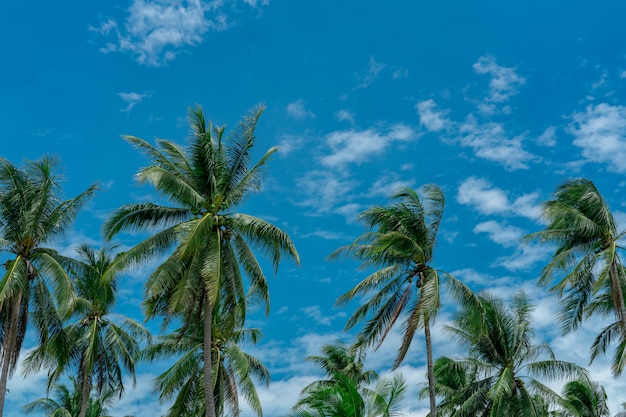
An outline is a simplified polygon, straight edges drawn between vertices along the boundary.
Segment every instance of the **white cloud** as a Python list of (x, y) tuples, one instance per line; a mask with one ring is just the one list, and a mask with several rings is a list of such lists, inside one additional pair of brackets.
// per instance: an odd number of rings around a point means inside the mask
[(126, 92), (122, 92), (117, 94), (123, 101), (127, 103), (126, 107), (120, 110), (122, 112), (129, 113), (137, 104), (141, 103), (143, 99), (149, 96), (147, 93), (142, 94), (134, 92), (124, 93)]
[(367, 72), (365, 76), (359, 76), (361, 83), (354, 88), (354, 90), (363, 88), (367, 88), (372, 82), (374, 82), (380, 73), (387, 65), (383, 63), (376, 61), (373, 56), (369, 56), (369, 63)]
[(537, 192), (524, 194), (512, 201), (509, 198), (508, 193), (501, 189), (493, 186), (489, 181), (483, 178), (471, 177), (461, 183), (458, 189), (457, 196), (457, 201), (461, 204), (473, 206), (476, 210), (482, 214), (516, 215), (536, 220), (538, 220), (540, 215), (540, 206), (537, 201), (539, 197)]
[(544, 247), (536, 245), (520, 244), (512, 255), (507, 256), (497, 259), (494, 265), (503, 267), (510, 271), (526, 270), (532, 267), (549, 256), (549, 254)]
[(316, 323), (325, 326), (330, 326), (335, 319), (340, 318), (346, 317), (346, 312), (339, 312), (335, 314), (327, 316), (322, 314), (320, 306), (316, 305), (317, 306), (311, 306), (305, 307), (301, 309), (305, 315)]
[(409, 126), (402, 124), (396, 124), (385, 130), (379, 130), (372, 128), (362, 131), (352, 130), (338, 131), (330, 133), (325, 139), (331, 154), (321, 158), (321, 163), (327, 167), (340, 168), (349, 163), (359, 164), (368, 160), (371, 156), (380, 154), (394, 142), (405, 142), (417, 139), (416, 132)]
[(355, 223), (359, 215), (362, 211), (362, 206), (357, 203), (349, 203), (340, 206), (336, 208), (333, 212), (337, 214), (343, 215), (348, 223)]
[(221, 31), (226, 29), (230, 26), (226, 16), (221, 10), (224, 4), (223, 0), (204, 1), (200, 0), (133, 0), (127, 11), (127, 17), (122, 24), (112, 19), (108, 19), (98, 27), (89, 28), (103, 35), (112, 35), (114, 40), (100, 50), (105, 53), (117, 51), (131, 53), (139, 63), (151, 66), (161, 66), (174, 59), (181, 49), (198, 45), (202, 42), (206, 33), (210, 31)]
[(488, 55), (479, 58), (477, 62), (472, 66), (477, 74), (489, 74), (491, 78), (489, 88), (489, 94), (487, 101), (496, 103), (500, 103), (508, 100), (513, 95), (517, 93), (518, 87), (525, 84), (526, 80), (517, 74), (514, 67), (504, 67), (497, 64), (495, 58)]
[(394, 80), (400, 79), (404, 79), (408, 78), (409, 74), (409, 73), (408, 69), (401, 67), (393, 67), (393, 71), (392, 78)]
[(608, 170), (621, 173), (626, 172), (626, 107), (619, 105), (615, 106), (604, 103), (593, 106), (589, 105), (583, 112), (576, 113), (572, 116), (573, 122), (568, 130), (575, 137), (573, 144), (582, 149), (582, 155), (588, 161), (607, 165)]
[(509, 170), (528, 169), (527, 163), (537, 157), (522, 148), (523, 136), (518, 136), (509, 138), (502, 124), (493, 122), (485, 123), (480, 123), (470, 114), (466, 120), (459, 128), (459, 141), (461, 146), (472, 148), (476, 156), (481, 158), (502, 164)]
[(556, 127), (547, 127), (544, 131), (540, 136), (536, 138), (536, 143), (541, 146), (550, 147), (554, 147), (556, 144)]
[(373, 183), (366, 195), (375, 197), (378, 196), (390, 197), (399, 191), (404, 188), (413, 188), (416, 182), (412, 179), (407, 180), (399, 179), (398, 175), (394, 173), (387, 173)]
[(349, 199), (353, 189), (358, 185), (355, 181), (343, 179), (326, 171), (312, 171), (307, 173), (302, 177), (296, 180), (297, 189), (305, 195), (305, 199), (295, 203), (298, 205), (311, 208), (316, 215), (326, 214), (332, 212), (339, 205), (344, 203)]
[(487, 233), (489, 239), (498, 244), (505, 247), (511, 247), (519, 244), (524, 234), (523, 230), (517, 227), (509, 225), (505, 225), (493, 220), (488, 221), (477, 224), (473, 229), (474, 233)]
[(450, 128), (453, 124), (446, 116), (449, 111), (442, 110), (438, 110), (435, 101), (431, 99), (419, 102), (415, 105), (420, 119), (420, 124), (430, 131), (434, 132)]
[(257, 7), (258, 2), (261, 6), (266, 6), (270, 4), (270, 0), (262, 0), (259, 2), (256, 0), (243, 0), (245, 3), (252, 7)]
[(284, 135), (278, 146), (279, 148), (279, 155), (283, 157), (298, 149), (302, 147), (304, 141), (302, 138), (290, 135)]
[(315, 118), (315, 114), (306, 108), (306, 102), (302, 98), (292, 103), (289, 103), (286, 108), (287, 114), (296, 119), (301, 120), (309, 118)]
[(353, 125), (355, 121), (354, 117), (355, 117), (354, 113), (348, 110), (342, 109), (338, 110), (340, 111), (335, 112), (335, 118), (340, 121), (347, 121), (351, 123)]
[(343, 233), (339, 232), (324, 230), (317, 230), (303, 235), (302, 234), (301, 238), (317, 237), (322, 239), (329, 240), (349, 240), (351, 237)]

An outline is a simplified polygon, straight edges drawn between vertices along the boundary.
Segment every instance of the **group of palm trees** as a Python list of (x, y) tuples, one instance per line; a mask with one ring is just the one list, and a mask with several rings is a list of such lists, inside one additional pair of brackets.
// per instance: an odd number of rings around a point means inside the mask
[[(201, 108), (190, 109), (191, 141), (187, 147), (159, 138), (154, 145), (136, 137), (125, 136), (126, 141), (149, 158), (150, 164), (138, 171), (137, 181), (153, 186), (167, 201), (166, 205), (152, 202), (123, 205), (104, 221), (103, 230), (106, 243), (123, 231), (145, 231), (149, 237), (124, 251), (108, 243), (101, 249), (82, 244), (72, 258), (53, 248), (99, 188), (95, 184), (74, 198), (64, 201), (54, 158), (45, 157), (19, 167), (0, 157), (0, 243), (5, 269), (0, 282), (0, 417), (3, 413), (7, 383), (20, 361), (25, 375), (44, 370), (48, 373), (48, 391), (57, 392), (58, 402), (47, 397), (26, 405), (26, 411), (39, 410), (51, 416), (104, 417), (113, 398), (123, 395), (124, 369), (133, 379), (137, 363), (167, 358), (174, 363), (154, 381), (161, 399), (172, 401), (167, 417), (239, 415), (239, 398), (243, 398), (257, 415), (263, 416), (254, 381), (269, 383), (269, 369), (242, 348), (258, 340), (259, 330), (246, 328), (247, 309), (260, 303), (269, 314), (268, 282), (255, 254), (266, 256), (276, 271), (284, 255), (299, 263), (299, 256), (291, 239), (284, 231), (263, 219), (234, 211), (251, 193), (260, 189), (263, 169), (276, 148), (272, 148), (252, 164), (256, 125), (264, 107), (256, 106), (231, 133), (206, 121)], [(511, 307), (488, 293), (476, 294), (458, 279), (431, 266), (444, 207), (444, 194), (435, 184), (418, 190), (400, 189), (390, 205), (370, 208), (358, 217), (368, 230), (352, 243), (330, 254), (333, 259), (348, 257), (360, 260), (370, 274), (338, 300), (339, 305), (366, 296), (346, 324), (348, 330), (365, 321), (353, 344), (325, 346), (323, 356), (310, 358), (325, 371), (327, 378), (305, 388), (293, 411), (293, 416), (396, 416), (407, 387), (400, 376), (379, 379), (371, 372), (362, 370), (366, 350), (381, 344), (399, 319), (403, 336), (393, 368), (399, 367), (418, 329), (425, 331), (427, 384), (422, 394), (430, 399), (430, 416), (607, 416), (606, 396), (580, 366), (557, 360), (548, 345), (532, 345), (531, 303), (522, 292), (513, 296)], [(605, 202), (591, 180), (579, 179), (567, 181), (543, 207), (546, 228), (526, 238), (557, 248), (538, 280), (560, 296), (563, 308), (560, 317), (564, 332), (575, 330), (584, 318), (596, 314), (616, 317), (593, 342), (591, 360), (608, 350), (611, 342), (618, 341), (611, 371), (618, 376), (626, 364), (626, 275), (620, 260), (618, 241), (622, 236)], [(118, 276), (157, 255), (164, 261), (145, 279), (144, 308), (146, 319), (161, 319), (165, 335), (153, 336), (139, 323), (114, 313)], [(467, 358), (433, 358), (431, 326), (440, 308), (444, 283), (459, 306), (459, 315), (445, 329), (467, 349)], [(37, 345), (21, 362), (20, 355), (27, 330), (37, 337)], [(570, 378), (562, 396), (552, 391), (542, 381)], [(587, 414), (586, 404), (572, 405), (585, 391), (597, 410)]]

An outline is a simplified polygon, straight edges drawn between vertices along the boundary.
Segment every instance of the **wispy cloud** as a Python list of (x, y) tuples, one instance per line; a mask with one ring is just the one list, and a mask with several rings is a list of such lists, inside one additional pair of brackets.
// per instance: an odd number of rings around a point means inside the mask
[(336, 131), (328, 134), (325, 141), (331, 154), (321, 157), (321, 163), (326, 166), (340, 169), (347, 164), (353, 163), (358, 164), (365, 162), (372, 156), (382, 153), (392, 142), (405, 142), (417, 139), (418, 135), (410, 126), (402, 124), (397, 124), (384, 129), (371, 128), (366, 130), (352, 130)]
[(149, 93), (143, 93), (143, 94), (135, 92), (128, 92), (130, 93), (123, 92), (116, 94), (127, 104), (125, 108), (119, 110), (128, 114), (137, 104), (141, 103), (144, 98), (149, 97)]
[(352, 124), (354, 124), (355, 120), (355, 114), (352, 112), (348, 110), (345, 109), (341, 109), (334, 113), (335, 118), (340, 121), (347, 121), (351, 123)]
[(299, 237), (304, 238), (317, 237), (326, 240), (349, 240), (351, 237), (344, 233), (334, 231), (322, 230), (317, 230), (310, 233), (307, 233)]
[(547, 127), (544, 131), (539, 137), (537, 137), (535, 141), (538, 145), (546, 147), (552, 147), (556, 146), (556, 127)]
[[(174, 59), (179, 52), (185, 48), (195, 46), (202, 43), (206, 34), (211, 31), (222, 31), (228, 29), (231, 25), (228, 18), (223, 10), (225, 4), (225, 0), (213, 0), (209, 1), (197, 0), (132, 0), (130, 7), (126, 10), (127, 16), (123, 22), (112, 19), (107, 19), (98, 26), (93, 26), (89, 29), (108, 37), (111, 41), (99, 50), (105, 53), (118, 51), (132, 54), (138, 63), (151, 66), (161, 66)], [(256, 7), (259, 2), (252, 0), (244, 0), (251, 6)], [(268, 1), (261, 1), (260, 5), (267, 5)]]
[(412, 179), (401, 179), (396, 173), (392, 172), (390, 173), (386, 173), (372, 184), (367, 194), (368, 196), (379, 197), (379, 196), (390, 197), (402, 189), (407, 187), (411, 188), (415, 186), (415, 181)]
[(430, 99), (419, 102), (415, 106), (417, 110), (421, 125), (425, 127), (428, 131), (435, 132), (453, 127), (453, 123), (447, 118), (448, 110), (440, 110), (434, 100)]
[(594, 106), (590, 105), (584, 111), (576, 113), (572, 116), (573, 123), (569, 126), (569, 131), (574, 137), (573, 144), (582, 149), (582, 155), (588, 161), (602, 164), (606, 164), (608, 170), (621, 173), (626, 171), (626, 107), (619, 105), (611, 105), (603, 103)]
[[(471, 148), (476, 157), (500, 164), (509, 170), (529, 169), (529, 162), (540, 159), (525, 149), (526, 134), (510, 134), (502, 122), (489, 121), (489, 116), (496, 112), (497, 107), (508, 100), (526, 80), (515, 73), (515, 69), (498, 66), (492, 56), (482, 56), (474, 65), (475, 72), (479, 74), (489, 74), (491, 78), (488, 95), (476, 103), (478, 112), (468, 114), (464, 121), (456, 121), (449, 119), (450, 110), (440, 107), (433, 99), (429, 99), (417, 102), (415, 106), (422, 126), (429, 132), (440, 132), (445, 131), (446, 136), (443, 140), (467, 148)], [(544, 146), (552, 146), (554, 142), (554, 130), (549, 129), (539, 138)]]
[(315, 118), (315, 114), (307, 108), (305, 100), (300, 99), (288, 104), (286, 108), (287, 114), (292, 117), (296, 119), (301, 120), (309, 118)]
[(319, 215), (330, 213), (340, 205), (345, 203), (349, 200), (353, 190), (358, 184), (356, 181), (342, 178), (327, 171), (312, 171), (307, 173), (302, 177), (296, 180), (297, 189), (306, 196), (305, 199), (295, 204), (312, 209), (314, 214)]
[(282, 139), (279, 143), (279, 155), (283, 157), (302, 147), (305, 141), (301, 137), (297, 136), (289, 135), (284, 135)]
[(545, 249), (546, 248), (538, 245), (533, 245), (523, 244), (517, 246), (515, 252), (511, 255), (497, 259), (494, 266), (501, 266), (510, 271), (526, 270), (536, 265), (540, 261), (545, 260), (549, 254)]
[(502, 124), (493, 122), (481, 123), (477, 121), (475, 117), (469, 115), (465, 122), (460, 125), (459, 130), (459, 137), (458, 139), (462, 147), (469, 147), (473, 149), (476, 156), (488, 160), (503, 164), (508, 170), (529, 169), (527, 163), (537, 157), (523, 149), (524, 136), (519, 136), (509, 137)]
[(354, 89), (355, 90), (359, 89), (366, 88), (373, 82), (375, 81), (380, 73), (387, 65), (383, 63), (376, 61), (373, 56), (369, 56), (369, 63), (367, 71), (365, 75), (358, 75), (360, 82)]
[(503, 224), (494, 220), (490, 220), (478, 224), (473, 228), (474, 233), (485, 233), (488, 235), (489, 239), (498, 244), (505, 247), (510, 247), (519, 245), (524, 234), (523, 230), (515, 226)]
[(326, 315), (322, 314), (320, 306), (313, 306), (305, 307), (301, 309), (305, 315), (316, 323), (325, 326), (330, 326), (335, 319), (340, 318), (346, 317), (346, 312), (339, 312), (335, 314), (331, 315)]
[(477, 62), (473, 65), (474, 71), (478, 74), (487, 74), (490, 76), (489, 91), (486, 101), (494, 103), (501, 103), (507, 101), (513, 95), (517, 93), (519, 87), (526, 82), (525, 78), (518, 75), (514, 67), (504, 67), (497, 64), (495, 57), (486, 55), (479, 58)]
[(499, 188), (495, 187), (486, 179), (474, 177), (470, 177), (462, 182), (458, 189), (457, 196), (457, 201), (461, 204), (470, 205), (480, 213), (489, 215), (493, 214), (522, 216), (534, 220), (538, 220), (540, 213), (540, 206), (538, 202), (539, 194), (535, 192), (524, 194), (512, 200), (509, 199), (509, 193)]

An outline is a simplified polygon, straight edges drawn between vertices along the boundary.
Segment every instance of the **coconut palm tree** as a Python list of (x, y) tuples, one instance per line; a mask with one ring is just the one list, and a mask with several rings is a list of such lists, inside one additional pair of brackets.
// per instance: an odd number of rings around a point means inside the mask
[(392, 378), (381, 378), (372, 390), (358, 384), (355, 380), (344, 374), (336, 373), (333, 377), (331, 383), (316, 386), (315, 389), (303, 390), (303, 396), (293, 408), (289, 416), (294, 417), (389, 417), (398, 415), (400, 403), (404, 398), (406, 385), (401, 375), (396, 375)]
[[(254, 383), (255, 379), (268, 384), (270, 380), (269, 371), (260, 361), (244, 351), (241, 347), (247, 343), (256, 344), (260, 337), (260, 332), (256, 329), (243, 329), (243, 323), (234, 316), (239, 310), (231, 306), (220, 303), (214, 312), (212, 330), (213, 390), (215, 401), (216, 415), (223, 416), (228, 409), (228, 415), (236, 416), (240, 414), (239, 400), (240, 394), (251, 408), (259, 417), (263, 415), (259, 398)], [(155, 391), (159, 392), (161, 401), (175, 399), (166, 417), (180, 417), (205, 414), (203, 359), (203, 327), (201, 321), (188, 327), (184, 327), (171, 334), (161, 337), (142, 352), (142, 358), (150, 361), (166, 359), (176, 355), (180, 358), (169, 368), (155, 379)]]
[[(269, 312), (269, 293), (265, 276), (252, 249), (257, 249), (269, 257), (276, 272), (283, 253), (300, 262), (295, 247), (287, 234), (272, 224), (255, 216), (233, 212), (251, 192), (260, 189), (262, 168), (277, 148), (271, 148), (254, 165), (250, 165), (251, 151), (255, 142), (255, 128), (264, 106), (258, 106), (241, 122), (238, 129), (225, 140), (224, 127), (207, 126), (201, 107), (190, 111), (192, 134), (190, 147), (184, 148), (171, 141), (159, 139), (154, 147), (140, 138), (125, 136), (126, 140), (149, 157), (152, 164), (140, 170), (137, 177), (140, 182), (152, 185), (172, 202), (174, 206), (166, 206), (153, 203), (131, 204), (117, 209), (104, 225), (105, 236), (110, 239), (122, 230), (160, 230), (128, 251), (125, 256), (138, 262), (157, 253), (168, 254), (166, 259), (149, 278), (146, 284), (146, 305), (148, 318), (159, 316), (165, 318), (165, 325), (175, 318), (188, 328), (201, 319), (203, 323), (203, 364), (212, 364), (212, 334), (213, 316), (219, 297), (228, 297), (224, 302), (238, 307), (244, 321), (247, 302), (258, 301), (265, 304), (265, 311)], [(204, 390), (207, 417), (215, 417), (215, 406), (212, 383), (212, 366), (203, 366)], [(245, 293), (242, 275), (247, 275), (250, 281)]]
[[(339, 416), (348, 417), (388, 417), (397, 415), (399, 404), (403, 400), (406, 389), (406, 385), (401, 375), (397, 375), (392, 378), (384, 378), (379, 380), (375, 371), (364, 369), (365, 352), (359, 352), (342, 342), (322, 346), (322, 356), (308, 356), (307, 360), (311, 361), (325, 373), (326, 379), (313, 382), (302, 390), (300, 399), (292, 409), (291, 417), (335, 417)], [(377, 382), (373, 388), (369, 387), (373, 382)]]
[(0, 416), (2, 416), (8, 379), (15, 370), (29, 320), (29, 306), (35, 309), (32, 316), (41, 343), (45, 343), (50, 337), (61, 329), (62, 325), (56, 313), (56, 307), (65, 303), (70, 299), (71, 287), (69, 277), (60, 264), (58, 252), (49, 246), (71, 226), (79, 211), (93, 196), (97, 187), (93, 185), (73, 199), (63, 200), (59, 174), (55, 172), (58, 162), (49, 156), (33, 161), (25, 161), (23, 168), (19, 168), (7, 160), (0, 157), (0, 249), (5, 255), (5, 271), (0, 280), (0, 314), (2, 318), (2, 349), (0, 377)]
[(603, 387), (596, 382), (585, 379), (581, 379), (568, 382), (563, 389), (562, 395), (563, 399), (563, 410), (556, 415), (559, 417), (611, 417), (607, 402), (607, 395)]
[(620, 339), (612, 365), (612, 370), (616, 375), (620, 374), (626, 365), (626, 309), (624, 299), (624, 289), (626, 285), (626, 276), (619, 254), (618, 240), (624, 235), (624, 231), (618, 231), (616, 222), (609, 208), (592, 181), (580, 178), (570, 180), (558, 187), (554, 194), (554, 199), (544, 202), (542, 214), (548, 223), (544, 230), (529, 235), (526, 239), (557, 246), (550, 262), (543, 268), (539, 281), (542, 285), (551, 285), (551, 290), (557, 293), (562, 300), (561, 320), (564, 332), (576, 329), (586, 315), (597, 313), (605, 314), (612, 311), (617, 321), (605, 329), (592, 348), (592, 359), (606, 350), (610, 341)]
[(71, 369), (75, 371), (80, 388), (78, 395), (81, 400), (78, 417), (86, 417), (88, 411), (90, 395), (93, 387), (99, 396), (106, 392), (116, 392), (122, 395), (124, 391), (122, 368), (130, 373), (134, 382), (136, 357), (140, 350), (140, 341), (149, 339), (149, 333), (137, 322), (114, 313), (112, 309), (115, 304), (117, 292), (117, 275), (124, 267), (118, 260), (126, 258), (122, 256), (113, 257), (110, 249), (97, 250), (85, 244), (77, 248), (79, 259), (62, 258), (61, 262), (70, 273), (74, 290), (65, 319), (75, 319), (65, 326), (62, 333), (62, 343), (55, 338), (35, 349), (25, 360), (25, 371), (28, 373), (39, 370), (42, 366), (49, 367), (50, 384), (56, 382), (61, 375)]
[[(75, 377), (69, 377), (73, 387), (71, 388), (63, 384), (55, 384), (53, 388), (56, 398), (54, 399), (47, 397), (39, 399), (24, 406), (24, 411), (28, 414), (32, 412), (41, 412), (47, 417), (74, 417), (79, 416), (82, 402), (80, 384)], [(115, 391), (105, 390), (96, 397), (89, 398), (86, 417), (112, 417), (109, 413), (108, 407), (112, 404), (119, 393)]]
[(304, 392), (318, 385), (323, 385), (332, 381), (336, 374), (341, 374), (356, 382), (359, 385), (372, 383), (378, 379), (377, 373), (373, 370), (364, 370), (365, 351), (355, 349), (341, 341), (334, 344), (328, 344), (322, 347), (322, 355), (310, 356), (306, 359), (312, 362), (319, 368), (323, 370), (328, 379), (314, 382), (305, 388)]
[(562, 399), (544, 383), (564, 378), (587, 378), (586, 371), (576, 364), (557, 360), (547, 344), (536, 345), (532, 343), (533, 332), (530, 320), (533, 308), (525, 294), (521, 292), (514, 295), (511, 308), (507, 308), (502, 301), (490, 295), (481, 296), (481, 303), (464, 305), (451, 325), (445, 326), (445, 330), (453, 336), (460, 344), (468, 349), (468, 357), (460, 359), (445, 357), (438, 360), (436, 391), (446, 399), (441, 406), (443, 414), (452, 417), (488, 416), (543, 417), (544, 407), (534, 400), (539, 397), (558, 405)]
[[(355, 242), (334, 252), (331, 257), (347, 256), (363, 261), (362, 268), (376, 268), (376, 270), (338, 300), (338, 304), (345, 304), (356, 297), (376, 292), (370, 299), (357, 309), (346, 324), (346, 329), (351, 329), (371, 313), (371, 317), (358, 336), (356, 347), (380, 346), (396, 321), (404, 312), (408, 313), (403, 325), (403, 339), (394, 363), (394, 370), (403, 360), (418, 328), (423, 328), (425, 336), (429, 388), (434, 386), (431, 333), (430, 326), (440, 308), (440, 272), (432, 264), (438, 229), (442, 218), (444, 206), (444, 195), (437, 185), (426, 185), (421, 194), (414, 190), (405, 188), (394, 196), (395, 203), (387, 207), (375, 207), (362, 212), (358, 219), (371, 230), (357, 238)], [(470, 290), (448, 274), (443, 273), (457, 298), (473, 297)], [(434, 388), (430, 389), (431, 416), (436, 417), (436, 401)]]

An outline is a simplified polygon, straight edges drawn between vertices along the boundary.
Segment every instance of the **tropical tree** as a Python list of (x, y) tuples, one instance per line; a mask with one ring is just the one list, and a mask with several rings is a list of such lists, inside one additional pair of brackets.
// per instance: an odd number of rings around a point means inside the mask
[[(378, 375), (373, 370), (364, 370), (365, 353), (356, 351), (342, 342), (334, 344), (324, 345), (321, 356), (311, 356), (307, 358), (324, 371), (326, 379), (313, 382), (302, 390), (300, 399), (292, 409), (291, 417), (387, 417), (398, 415), (399, 404), (403, 400), (406, 389), (406, 385), (401, 375), (396, 375), (392, 378), (378, 379)], [(376, 380), (374, 388), (369, 386)]]
[(317, 386), (331, 383), (337, 374), (343, 374), (358, 385), (369, 384), (377, 380), (379, 375), (373, 370), (364, 370), (365, 351), (355, 349), (341, 341), (333, 344), (328, 344), (322, 347), (322, 355), (310, 356), (306, 359), (312, 362), (325, 373), (328, 379), (313, 382), (302, 391), (313, 389)]
[[(233, 212), (251, 192), (260, 189), (262, 168), (277, 148), (272, 148), (250, 167), (251, 151), (255, 142), (255, 128), (264, 106), (258, 106), (239, 124), (239, 128), (224, 139), (224, 127), (207, 126), (201, 107), (189, 111), (192, 134), (190, 147), (184, 148), (173, 142), (158, 138), (155, 147), (137, 137), (125, 136), (126, 140), (149, 157), (153, 165), (142, 168), (137, 175), (139, 182), (151, 184), (175, 205), (171, 206), (148, 203), (127, 205), (117, 209), (104, 225), (105, 236), (110, 239), (122, 230), (160, 230), (127, 252), (125, 256), (138, 262), (157, 253), (169, 255), (146, 282), (146, 306), (148, 318), (163, 316), (165, 325), (175, 318), (188, 328), (201, 319), (203, 323), (203, 364), (212, 364), (212, 334), (213, 316), (220, 297), (225, 297), (223, 302), (241, 308), (240, 317), (245, 320), (246, 305), (250, 300), (265, 303), (265, 310), (269, 313), (269, 297), (267, 281), (252, 249), (257, 249), (269, 257), (276, 272), (283, 253), (299, 262), (298, 254), (289, 236), (277, 227), (255, 216)], [(203, 366), (204, 390), (207, 417), (215, 417), (212, 366)], [(247, 294), (241, 276), (245, 274), (249, 279)]]
[[(339, 248), (330, 257), (348, 256), (363, 261), (362, 268), (377, 268), (356, 286), (338, 299), (338, 304), (345, 304), (356, 297), (376, 292), (371, 298), (356, 310), (346, 324), (346, 329), (351, 329), (371, 313), (372, 315), (358, 336), (356, 347), (380, 346), (399, 317), (406, 311), (406, 318), (403, 325), (403, 339), (394, 363), (394, 370), (403, 360), (418, 328), (423, 327), (426, 345), (428, 382), (430, 389), (430, 404), (432, 417), (436, 416), (431, 334), (430, 326), (440, 308), (440, 273), (432, 264), (438, 229), (442, 218), (444, 206), (444, 195), (437, 185), (426, 185), (421, 194), (414, 190), (405, 188), (394, 196), (395, 203), (387, 207), (375, 207), (362, 212), (358, 219), (371, 230), (358, 238), (350, 245)], [(443, 273), (457, 298), (472, 297), (471, 291), (448, 274)]]
[(550, 261), (543, 269), (539, 281), (542, 285), (551, 285), (551, 290), (557, 293), (562, 301), (561, 323), (565, 333), (577, 328), (585, 316), (595, 313), (606, 314), (612, 312), (616, 318), (615, 322), (604, 329), (593, 344), (591, 361), (599, 354), (604, 353), (612, 340), (620, 339), (612, 364), (612, 372), (617, 375), (622, 372), (626, 363), (626, 309), (624, 301), (624, 290), (626, 286), (626, 275), (619, 254), (618, 240), (624, 235), (624, 231), (618, 231), (614, 216), (592, 181), (580, 178), (570, 180), (558, 187), (554, 194), (554, 199), (544, 202), (542, 214), (548, 223), (544, 230), (529, 235), (526, 239), (557, 246)]
[(79, 259), (62, 258), (61, 262), (70, 272), (74, 289), (65, 319), (74, 319), (58, 334), (63, 337), (62, 342), (54, 337), (33, 351), (25, 360), (26, 372), (38, 371), (43, 365), (50, 368), (50, 384), (56, 382), (61, 375), (71, 369), (76, 371), (78, 383), (80, 387), (78, 395), (81, 400), (78, 417), (86, 417), (88, 411), (90, 395), (95, 383), (95, 392), (101, 396), (105, 392), (116, 392), (122, 395), (124, 391), (122, 368), (130, 373), (134, 382), (136, 357), (140, 350), (140, 341), (149, 339), (149, 334), (140, 324), (133, 320), (114, 313), (111, 309), (115, 306), (117, 291), (117, 274), (125, 267), (118, 261), (126, 258), (122, 256), (113, 257), (109, 249), (96, 250), (92, 247), (85, 244), (78, 247)]
[[(73, 387), (71, 388), (63, 384), (55, 384), (53, 388), (56, 400), (48, 397), (41, 398), (24, 406), (24, 411), (28, 414), (32, 412), (41, 412), (47, 417), (74, 417), (79, 416), (82, 402), (80, 384), (75, 377), (69, 377)], [(109, 413), (109, 407), (120, 394), (116, 391), (105, 390), (95, 397), (89, 398), (86, 417), (112, 417)]]
[(563, 389), (562, 395), (563, 399), (562, 405), (563, 410), (556, 415), (559, 417), (611, 417), (607, 402), (607, 395), (603, 387), (596, 382), (585, 379), (581, 379), (568, 382)]
[[(223, 416), (227, 410), (229, 415), (236, 416), (240, 414), (239, 400), (240, 394), (258, 416), (262, 417), (262, 409), (254, 383), (255, 379), (268, 384), (270, 380), (269, 371), (260, 361), (244, 351), (241, 346), (247, 343), (256, 344), (260, 337), (259, 329), (242, 329), (243, 323), (234, 316), (240, 310), (220, 303), (213, 315), (212, 336), (212, 353), (213, 395), (215, 399), (216, 415)], [(197, 416), (205, 414), (203, 359), (203, 327), (201, 321), (188, 327), (184, 327), (171, 334), (161, 337), (142, 352), (142, 358), (151, 361), (178, 356), (178, 360), (155, 380), (155, 391), (159, 392), (161, 401), (175, 399), (166, 417), (174, 417)]]
[(539, 417), (544, 415), (544, 407), (535, 398), (545, 399), (549, 403), (560, 404), (560, 396), (540, 381), (548, 382), (564, 378), (587, 378), (586, 371), (578, 365), (556, 359), (550, 347), (546, 344), (536, 345), (532, 343), (533, 331), (530, 320), (533, 308), (525, 294), (521, 292), (514, 295), (511, 308), (507, 308), (502, 301), (491, 295), (482, 296), (479, 303), (468, 303), (461, 308), (453, 323), (444, 327), (460, 344), (468, 349), (468, 357), (460, 359), (445, 357), (438, 360), (435, 389), (445, 400), (439, 405), (443, 415), (453, 417), (487, 416)]
[(5, 271), (0, 280), (0, 304), (2, 347), (0, 378), (0, 417), (3, 413), (7, 382), (15, 369), (29, 320), (29, 307), (33, 308), (33, 318), (41, 344), (63, 327), (56, 313), (56, 307), (67, 302), (72, 291), (68, 275), (59, 262), (59, 254), (50, 246), (71, 226), (81, 208), (89, 201), (96, 191), (97, 186), (93, 185), (73, 199), (63, 200), (60, 175), (56, 174), (57, 161), (49, 156), (33, 161), (25, 161), (23, 168), (18, 168), (6, 159), (0, 158), (0, 249), (5, 255)]
[(392, 379), (384, 378), (379, 380), (373, 389), (367, 389), (360, 386), (357, 382), (345, 375), (338, 373), (333, 377), (333, 383), (320, 386), (303, 394), (304, 395), (293, 408), (289, 416), (294, 417), (390, 417), (399, 415), (399, 406), (405, 395), (406, 385), (401, 375), (395, 375)]

